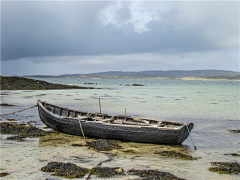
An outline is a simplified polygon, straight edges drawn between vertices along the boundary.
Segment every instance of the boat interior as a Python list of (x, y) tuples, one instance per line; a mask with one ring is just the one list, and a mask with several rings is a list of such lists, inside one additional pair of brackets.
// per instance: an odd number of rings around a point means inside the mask
[(104, 123), (119, 124), (134, 125), (147, 126), (158, 127), (162, 127), (179, 128), (183, 126), (185, 124), (172, 121), (166, 121), (150, 119), (140, 118), (135, 118), (130, 116), (118, 115), (116, 115), (118, 116), (99, 113), (91, 113), (74, 110), (50, 104), (45, 102), (41, 102), (42, 104), (45, 108), (47, 110), (53, 115), (59, 118), (68, 119), (74, 119), (84, 121), (96, 121)]

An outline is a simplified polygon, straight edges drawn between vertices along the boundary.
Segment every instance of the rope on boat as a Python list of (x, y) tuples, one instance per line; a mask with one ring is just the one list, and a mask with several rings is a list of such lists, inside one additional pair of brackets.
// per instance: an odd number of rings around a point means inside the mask
[(81, 131), (83, 135), (85, 142), (87, 143), (84, 133), (82, 128), (81, 121), (79, 118), (79, 123)]
[(29, 107), (21, 110), (9, 113), (4, 114), (0, 114), (0, 116), (2, 116), (12, 114), (21, 112), (32, 108), (37, 107), (37, 105), (35, 105), (30, 107)]
[(191, 140), (195, 150), (197, 150), (197, 147), (195, 146), (190, 133), (187, 123), (186, 125), (187, 129)]

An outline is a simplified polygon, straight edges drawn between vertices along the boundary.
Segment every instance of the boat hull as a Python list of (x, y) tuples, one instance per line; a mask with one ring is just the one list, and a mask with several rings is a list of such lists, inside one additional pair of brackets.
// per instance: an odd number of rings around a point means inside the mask
[(188, 128), (190, 132), (193, 127), (193, 123), (189, 123), (188, 125), (184, 125), (180, 128), (177, 129), (173, 128), (162, 128), (150, 126), (142, 126), (132, 125), (118, 124), (104, 123), (100, 121), (89, 121), (72, 118), (57, 117), (48, 111), (43, 105), (41, 101), (38, 101), (38, 108), (40, 119), (49, 127), (55, 130), (65, 133), (79, 136), (83, 136), (83, 132), (86, 137), (105, 139), (112, 139), (124, 141), (138, 142), (143, 143), (166, 144), (181, 144), (189, 135)]

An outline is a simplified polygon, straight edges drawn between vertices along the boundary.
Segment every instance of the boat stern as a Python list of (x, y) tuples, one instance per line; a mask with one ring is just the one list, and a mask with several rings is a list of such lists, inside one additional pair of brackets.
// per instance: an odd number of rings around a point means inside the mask
[(179, 133), (179, 134), (178, 138), (177, 143), (180, 144), (187, 139), (190, 133), (194, 126), (194, 124), (192, 123), (188, 123), (190, 124), (185, 124), (181, 129)]

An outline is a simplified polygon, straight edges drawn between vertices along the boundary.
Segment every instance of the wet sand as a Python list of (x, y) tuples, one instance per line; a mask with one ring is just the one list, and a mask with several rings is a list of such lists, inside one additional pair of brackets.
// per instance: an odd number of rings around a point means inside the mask
[[(240, 162), (240, 158), (233, 156), (223, 154), (234, 153), (239, 153), (240, 142), (239, 133), (233, 133), (228, 130), (239, 128), (239, 121), (212, 121), (201, 119), (195, 119), (193, 122), (195, 125), (191, 135), (198, 150), (194, 150), (190, 137), (181, 145), (174, 146), (168, 145), (162, 145), (146, 144), (127, 142), (121, 142), (122, 149), (115, 149), (109, 152), (113, 158), (109, 161), (105, 161), (110, 158), (105, 154), (88, 148), (88, 146), (72, 146), (72, 144), (85, 144), (83, 137), (73, 136), (61, 133), (54, 136), (45, 136), (37, 138), (26, 138), (26, 141), (6, 140), (10, 135), (1, 134), (1, 173), (6, 172), (10, 174), (1, 179), (62, 179), (61, 177), (51, 176), (52, 173), (46, 172), (42, 172), (41, 168), (45, 166), (50, 162), (54, 161), (59, 162), (68, 162), (73, 163), (79, 166), (91, 169), (101, 162), (101, 167), (120, 167), (125, 171), (126, 176), (117, 176), (107, 179), (137, 179), (140, 177), (135, 175), (130, 175), (126, 172), (132, 168), (137, 169), (146, 170), (153, 169), (168, 172), (180, 178), (187, 179), (223, 179), (234, 180), (239, 179), (239, 175), (220, 174), (207, 170), (211, 166), (210, 162)], [(47, 99), (51, 98), (51, 102), (57, 101), (56, 99), (61, 99), (61, 92), (57, 91), (2, 91), (1, 98), (2, 103), (12, 104), (16, 106), (1, 106), (1, 114), (9, 113), (35, 105), (37, 99), (42, 98)], [(29, 123), (34, 126), (47, 130), (45, 125), (39, 119), (37, 108), (35, 107), (19, 113), (0, 116), (1, 122), (6, 122)], [(186, 160), (161, 156), (158, 152), (171, 150), (195, 157), (202, 157), (197, 160)], [(92, 175), (90, 179), (103, 179)], [(87, 175), (83, 179), (87, 179)], [(89, 141), (94, 139), (88, 139)]]

